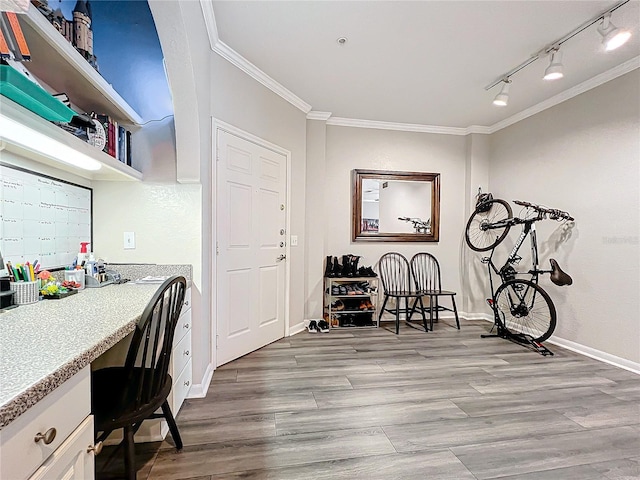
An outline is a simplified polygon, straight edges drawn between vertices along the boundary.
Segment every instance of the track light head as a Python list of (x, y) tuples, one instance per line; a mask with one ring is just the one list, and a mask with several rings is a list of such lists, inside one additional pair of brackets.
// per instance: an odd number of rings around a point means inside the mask
[(503, 80), (502, 79), (503, 84), (500, 92), (496, 96), (493, 101), (493, 105), (502, 107), (507, 106), (509, 98), (509, 91), (511, 82), (508, 78)]
[(562, 57), (562, 53), (555, 48), (551, 53), (550, 63), (544, 73), (543, 80), (554, 80), (559, 79), (564, 77), (563, 70)]
[(603, 38), (602, 42), (606, 51), (611, 51), (618, 48), (628, 41), (632, 34), (628, 31), (618, 29), (610, 20), (611, 12), (603, 17), (602, 21), (597, 29), (600, 34)]

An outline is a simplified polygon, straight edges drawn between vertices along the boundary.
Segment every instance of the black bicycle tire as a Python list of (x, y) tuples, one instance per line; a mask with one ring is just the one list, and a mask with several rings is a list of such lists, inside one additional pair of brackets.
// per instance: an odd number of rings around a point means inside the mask
[[(540, 297), (544, 299), (549, 311), (549, 320), (545, 321), (543, 327), (536, 329), (538, 332), (545, 331), (541, 335), (535, 336), (531, 333), (535, 330), (528, 325), (523, 328), (517, 329), (513, 327), (513, 324), (524, 325), (525, 322), (520, 320), (524, 317), (510, 317), (519, 319), (519, 321), (512, 321), (508, 322), (505, 318), (499, 316), (499, 319), (502, 324), (503, 328), (513, 335), (518, 334), (526, 334), (531, 336), (533, 340), (539, 343), (548, 339), (554, 332), (557, 322), (557, 313), (553, 301), (544, 289), (532, 281), (523, 279), (513, 279), (502, 284), (495, 293), (495, 307), (499, 312), (510, 316), (510, 312), (505, 313), (500, 307), (500, 297), (503, 291), (518, 284), (524, 285), (534, 290)], [(527, 323), (536, 324), (536, 322), (528, 320)]]
[[(475, 245), (472, 241), (472, 237), (475, 238), (471, 233), (472, 226), (475, 225), (475, 222), (480, 223), (482, 222), (476, 218), (481, 215), (486, 218), (485, 212), (482, 211), (483, 208), (490, 210), (493, 204), (499, 204), (505, 207), (508, 213), (508, 217), (512, 218), (513, 214), (509, 203), (501, 199), (493, 199), (479, 205), (470, 217), (465, 228), (465, 240), (467, 244), (472, 250), (481, 252), (491, 250), (501, 243), (508, 234), (511, 226), (504, 227), (504, 231), (499, 235), (495, 241), (487, 246), (481, 246)], [(480, 229), (477, 230), (479, 233)]]

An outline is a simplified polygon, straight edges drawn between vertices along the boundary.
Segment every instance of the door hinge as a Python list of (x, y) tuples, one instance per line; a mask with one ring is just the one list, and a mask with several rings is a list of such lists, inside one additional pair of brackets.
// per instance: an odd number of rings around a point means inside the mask
[(219, 245), (217, 241), (216, 242), (216, 255), (219, 255)]
[(216, 335), (216, 347), (220, 346), (219, 345), (219, 335)]

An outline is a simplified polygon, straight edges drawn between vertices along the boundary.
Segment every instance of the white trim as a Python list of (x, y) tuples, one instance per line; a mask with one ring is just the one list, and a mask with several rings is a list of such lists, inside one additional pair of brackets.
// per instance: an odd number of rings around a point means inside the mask
[(493, 318), (490, 314), (484, 313), (459, 312), (459, 315), (462, 319), (467, 320), (482, 320), (493, 323), (494, 319)]
[(439, 134), (462, 135), (467, 135), (468, 133), (466, 128), (413, 124), (389, 122), (366, 120), (337, 117), (332, 117), (327, 120), (327, 125), (374, 129), (429, 133)]
[(186, 398), (205, 398), (213, 376), (214, 372), (214, 368), (212, 363), (209, 363), (206, 368), (204, 374), (202, 378), (201, 383), (197, 384), (193, 384), (188, 393)]
[(288, 336), (292, 336), (302, 332), (305, 331), (308, 320), (307, 320), (290, 327), (289, 331)]
[(215, 50), (215, 45), (219, 40), (219, 36), (216, 22), (212, 4), (211, 0), (200, 0), (200, 3), (202, 11), (209, 40), (211, 50)]
[(315, 120), (326, 121), (331, 117), (332, 113), (333, 112), (312, 111), (311, 111), (307, 114), (306, 118), (309, 120)]
[(489, 127), (489, 133), (494, 133), (527, 118), (559, 104), (585, 92), (601, 85), (640, 67), (640, 56), (637, 56), (613, 68), (556, 95), (540, 103), (518, 113)]
[[(217, 159), (217, 131), (222, 130), (282, 155), (286, 157), (286, 211), (285, 228), (286, 232), (290, 232), (291, 218), (291, 152), (279, 146), (228, 123), (212, 117), (212, 148), (213, 158), (211, 163), (212, 177), (212, 182), (217, 182), (217, 178), (212, 173), (216, 171)], [(291, 261), (291, 244), (287, 241), (285, 253), (287, 260), (285, 267), (285, 291), (284, 320), (285, 326), (284, 337), (289, 336), (290, 329), (289, 322), (290, 309)], [(212, 217), (213, 241), (217, 243), (217, 225), (216, 221), (217, 205), (217, 197), (216, 184), (211, 183), (213, 208), (211, 213)], [(212, 316), (215, 320), (212, 330), (212, 348), (216, 351), (213, 357), (214, 367), (217, 363), (217, 344), (216, 340), (217, 330), (217, 300), (212, 307)], [(217, 272), (217, 265), (213, 266), (212, 272)], [(217, 285), (215, 286), (215, 294), (217, 299)], [(212, 254), (213, 258), (217, 259), (217, 254)]]
[(546, 340), (546, 343), (550, 343), (567, 349), (580, 354), (597, 360), (635, 373), (640, 375), (640, 363), (634, 362), (599, 350), (564, 339), (552, 336), (550, 339)]

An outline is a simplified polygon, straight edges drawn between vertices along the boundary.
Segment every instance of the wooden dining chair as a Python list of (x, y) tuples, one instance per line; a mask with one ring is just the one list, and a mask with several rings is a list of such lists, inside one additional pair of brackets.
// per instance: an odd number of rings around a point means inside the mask
[[(411, 272), (414, 282), (415, 288), (421, 295), (429, 297), (429, 304), (428, 308), (430, 319), (430, 327), (433, 331), (434, 312), (436, 321), (439, 321), (439, 311), (450, 311), (454, 313), (457, 329), (460, 330), (460, 324), (455, 299), (456, 292), (443, 290), (441, 286), (441, 272), (439, 264), (436, 258), (432, 255), (426, 252), (421, 252), (416, 254), (411, 258), (410, 265)], [(452, 307), (450, 308), (441, 305), (439, 300), (442, 296), (451, 298)]]
[[(422, 295), (414, 290), (410, 277), (409, 261), (402, 254), (394, 252), (383, 254), (378, 263), (378, 268), (382, 284), (384, 298), (382, 306), (380, 310), (379, 321), (385, 311), (395, 313), (396, 327), (396, 334), (399, 334), (400, 316), (401, 310), (405, 312), (405, 316), (406, 322), (410, 325), (411, 316), (419, 302), (425, 331), (428, 331), (427, 323), (422, 302)], [(395, 299), (395, 310), (385, 309), (387, 303), (390, 298)], [(411, 308), (409, 308), (409, 299), (413, 299), (413, 303)], [(404, 299), (404, 309), (401, 308), (401, 303)]]
[[(163, 417), (167, 422), (171, 435), (178, 450), (182, 449), (183, 444), (167, 399), (173, 382), (168, 372), (175, 328), (184, 300), (186, 288), (186, 279), (181, 276), (173, 276), (163, 282), (146, 307), (137, 324), (131, 341), (125, 362), (123, 366), (105, 368), (92, 372), (92, 412), (95, 418), (95, 430), (97, 441), (103, 441), (114, 430), (124, 428), (124, 437), (120, 446), (124, 446), (124, 459), (126, 474), (129, 480), (136, 480), (134, 436), (144, 420)], [(155, 413), (160, 409), (162, 413)]]

